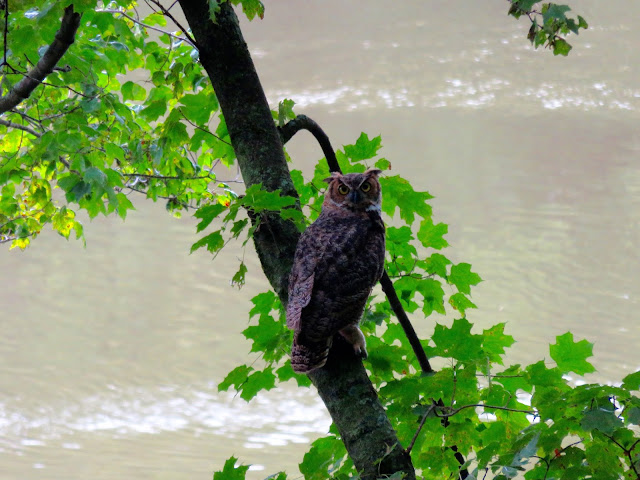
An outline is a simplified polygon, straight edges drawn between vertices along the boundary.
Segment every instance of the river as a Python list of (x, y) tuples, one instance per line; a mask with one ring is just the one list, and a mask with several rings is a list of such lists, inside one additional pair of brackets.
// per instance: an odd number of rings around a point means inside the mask
[[(528, 25), (506, 16), (507, 2), (404, 0), (400, 2), (267, 0), (265, 20), (243, 21), (245, 34), (271, 105), (292, 97), (298, 113), (308, 114), (324, 127), (336, 147), (353, 142), (362, 131), (383, 137), (383, 155), (392, 162), (392, 173), (411, 179), (415, 188), (432, 193), (435, 220), (449, 223), (449, 258), (471, 263), (484, 280), (472, 293), (478, 308), (467, 315), (479, 330), (503, 321), (518, 343), (506, 353), (508, 363), (532, 362), (548, 356), (548, 344), (568, 330), (595, 343), (593, 361), (598, 371), (586, 380), (616, 382), (639, 367), (640, 322), (636, 322), (640, 304), (640, 83), (640, 32), (633, 23), (640, 17), (640, 2), (572, 0), (572, 8), (590, 22), (590, 29), (568, 39), (575, 46), (568, 59), (532, 49), (525, 37)], [(252, 250), (232, 245), (214, 261), (204, 252), (188, 253), (196, 238), (194, 218), (174, 219), (161, 206), (139, 199), (127, 220), (100, 218), (85, 222), (87, 246), (46, 231), (25, 252), (0, 250), (0, 479), (206, 479), (232, 454), (251, 466), (250, 478), (255, 480), (284, 469), (297, 477), (297, 467), (310, 441), (328, 431), (329, 418), (313, 391), (286, 384), (249, 402), (215, 389), (228, 371), (247, 360), (249, 345), (239, 333), (247, 324), (251, 297), (268, 287)], [(311, 135), (300, 133), (288, 146), (295, 166), (309, 172), (321, 154)], [(248, 282), (240, 291), (228, 284), (243, 254), (249, 269)], [(415, 318), (417, 328), (424, 336), (445, 317)]]

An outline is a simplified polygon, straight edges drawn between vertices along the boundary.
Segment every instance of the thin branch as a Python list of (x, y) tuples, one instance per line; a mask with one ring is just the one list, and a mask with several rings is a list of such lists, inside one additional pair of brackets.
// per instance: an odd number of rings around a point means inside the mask
[(4, 120), (0, 118), (0, 125), (3, 125), (10, 128), (13, 128), (21, 130), (31, 134), (37, 137), (41, 137), (43, 133), (40, 133), (34, 130), (29, 127), (19, 124), (10, 121)]
[(164, 15), (172, 20), (176, 26), (180, 29), (189, 40), (190, 43), (196, 48), (198, 48), (196, 41), (190, 36), (188, 32), (165, 7), (157, 0), (149, 0), (153, 3), (158, 6)]
[(79, 26), (81, 15), (74, 12), (73, 5), (69, 5), (65, 10), (61, 23), (61, 27), (56, 34), (54, 40), (34, 68), (31, 69), (26, 76), (11, 89), (8, 94), (0, 98), (0, 114), (14, 108), (21, 102), (30, 96), (35, 89), (51, 72), (74, 41), (76, 32)]
[[(157, 195), (157, 198), (159, 198), (176, 202), (186, 209), (197, 209), (197, 207), (183, 202), (181, 201), (177, 201), (176, 197), (169, 197), (165, 196)], [(149, 193), (145, 191), (134, 187), (133, 186), (125, 185), (122, 189), (128, 189), (134, 192), (146, 195)]]
[(196, 49), (196, 45), (191, 37), (182, 37), (173, 33), (164, 30), (158, 27), (146, 24), (135, 18), (127, 14), (123, 10), (115, 9), (100, 9), (96, 11), (107, 13), (118, 14), (128, 19), (134, 23), (146, 29), (153, 30), (189, 44)]
[(230, 143), (224, 140), (217, 135), (213, 133), (209, 130), (199, 126), (198, 125), (194, 123), (185, 116), (181, 108), (178, 108), (178, 110), (181, 115), (189, 124), (195, 128), (211, 135), (218, 140), (223, 143), (227, 145), (232, 147), (233, 145)]
[(531, 410), (525, 410), (517, 409), (509, 407), (498, 406), (494, 406), (482, 404), (468, 404), (455, 409), (448, 407), (440, 407), (440, 412), (436, 411), (435, 415), (440, 418), (448, 418), (455, 415), (461, 411), (468, 408), (474, 408), (481, 407), (486, 409), (501, 410), (519, 413), (524, 413), (532, 415), (536, 415), (536, 412)]
[(4, 30), (3, 34), (4, 38), (3, 49), (3, 56), (2, 63), (0, 63), (0, 66), (8, 65), (7, 60), (7, 43), (8, 27), (9, 9), (8, 4), (9, 0), (4, 0), (4, 12), (5, 16), (4, 20)]
[(121, 173), (122, 176), (129, 177), (148, 178), (152, 179), (169, 180), (177, 180), (186, 181), (202, 179), (207, 179), (216, 180), (208, 174), (203, 176), (186, 177), (176, 176), (166, 176), (153, 174), (131, 173)]
[(417, 430), (414, 435), (409, 445), (405, 450), (406, 453), (409, 454), (414, 446), (417, 439), (425, 423), (427, 418), (436, 406), (435, 404), (432, 404), (423, 415)]

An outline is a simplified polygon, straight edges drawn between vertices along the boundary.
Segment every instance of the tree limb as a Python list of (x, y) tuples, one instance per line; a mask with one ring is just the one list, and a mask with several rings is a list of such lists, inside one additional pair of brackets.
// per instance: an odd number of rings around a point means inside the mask
[(0, 118), (0, 125), (2, 125), (6, 126), (10, 128), (13, 128), (21, 130), (31, 134), (37, 137), (41, 137), (43, 133), (40, 133), (34, 130), (29, 127), (19, 124), (10, 121), (4, 120)]
[(75, 39), (75, 35), (80, 23), (81, 15), (74, 12), (73, 5), (69, 5), (64, 11), (60, 28), (56, 34), (54, 40), (45, 53), (35, 66), (28, 72), (26, 76), (15, 85), (8, 94), (0, 98), (0, 114), (10, 110), (17, 106), (21, 102), (30, 96), (33, 91), (53, 70)]

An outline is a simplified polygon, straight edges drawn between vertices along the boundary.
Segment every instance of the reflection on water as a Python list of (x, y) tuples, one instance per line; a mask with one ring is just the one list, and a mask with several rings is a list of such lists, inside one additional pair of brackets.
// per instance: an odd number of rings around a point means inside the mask
[(289, 444), (307, 444), (317, 433), (328, 430), (329, 422), (318, 399), (309, 395), (307, 390), (287, 391), (277, 390), (258, 397), (249, 404), (228, 394), (218, 394), (216, 384), (202, 386), (166, 386), (153, 389), (131, 388), (124, 390), (108, 384), (100, 394), (80, 399), (73, 399), (57, 404), (45, 404), (28, 412), (18, 401), (0, 405), (0, 451), (20, 455), (25, 453), (24, 447), (59, 445), (68, 449), (81, 449), (81, 445), (73, 440), (88, 434), (96, 434), (119, 438), (144, 434), (161, 434), (169, 432), (189, 431), (198, 436), (204, 432), (214, 432), (221, 442), (238, 438), (244, 448), (263, 448), (267, 446), (285, 446)]
[[(532, 51), (525, 38), (526, 25), (507, 18), (503, 2), (411, 0), (394, 4), (393, 12), (373, 2), (311, 1), (302, 8), (295, 2), (267, 2), (266, 20), (246, 25), (246, 35), (272, 106), (286, 96), (325, 128), (335, 146), (353, 142), (361, 131), (383, 135), (384, 155), (391, 160), (394, 171), (434, 194), (435, 220), (450, 223), (448, 255), (455, 261), (469, 261), (485, 280), (473, 293), (480, 310), (467, 313), (480, 329), (502, 321), (519, 342), (508, 354), (507, 362), (532, 362), (547, 355), (547, 344), (567, 330), (595, 342), (594, 360), (599, 372), (589, 378), (613, 382), (639, 367), (640, 324), (635, 320), (640, 302), (640, 136), (637, 131), (640, 102), (639, 30), (630, 27), (640, 13), (640, 3), (583, 1), (573, 7), (593, 25), (573, 41), (574, 49), (568, 58), (555, 58), (548, 52)], [(249, 347), (239, 333), (246, 326), (251, 297), (267, 287), (252, 249), (233, 245), (213, 263), (205, 252), (187, 253), (196, 238), (193, 218), (172, 219), (158, 206), (140, 200), (125, 224), (114, 218), (86, 221), (87, 247), (45, 232), (26, 253), (0, 250), (0, 458), (2, 478), (95, 479), (128, 478), (178, 479), (207, 478), (232, 454), (253, 467), (249, 478), (260, 479), (283, 468), (294, 473), (310, 440), (326, 432), (330, 420), (313, 391), (287, 384), (247, 403), (215, 388), (231, 369), (247, 360)], [(301, 134), (289, 143), (295, 166), (309, 173), (321, 153), (312, 139)], [(241, 257), (249, 267), (248, 283), (240, 292), (228, 285)], [(425, 336), (442, 317), (423, 319), (414, 317), (417, 330)]]

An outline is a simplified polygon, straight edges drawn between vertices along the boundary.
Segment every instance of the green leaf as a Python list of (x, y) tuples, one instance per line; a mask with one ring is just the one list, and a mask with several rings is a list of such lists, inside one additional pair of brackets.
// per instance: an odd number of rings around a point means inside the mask
[(447, 266), (452, 263), (449, 259), (439, 253), (435, 253), (426, 259), (418, 262), (419, 266), (423, 269), (430, 274), (434, 274), (439, 276), (445, 279), (447, 278)]
[(234, 275), (232, 278), (231, 283), (233, 286), (237, 286), (238, 288), (242, 287), (245, 283), (245, 276), (248, 270), (244, 262), (241, 262), (238, 270)]
[(553, 51), (554, 55), (560, 55), (567, 56), (572, 48), (573, 47), (562, 38), (557, 38), (553, 43)]
[(242, 6), (243, 12), (250, 21), (254, 19), (256, 15), (261, 19), (265, 18), (264, 17), (264, 6), (260, 0), (233, 0), (233, 4), (236, 5), (241, 4)]
[(143, 117), (148, 121), (154, 121), (158, 120), (161, 116), (165, 114), (167, 110), (167, 102), (163, 100), (156, 100), (147, 104), (140, 112)]
[(125, 153), (123, 149), (119, 146), (108, 142), (105, 146), (105, 151), (108, 156), (113, 159), (116, 159), (123, 163), (125, 162)]
[(452, 266), (448, 279), (449, 283), (455, 285), (459, 292), (470, 294), (470, 286), (474, 286), (481, 282), (482, 280), (479, 275), (471, 271), (471, 265), (467, 263), (461, 263), (456, 265)]
[(579, 15), (577, 16), (579, 27), (579, 28), (588, 29), (588, 25), (587, 21), (581, 16)]
[(511, 335), (504, 334), (505, 323), (500, 323), (490, 328), (483, 331), (483, 349), (487, 354), (492, 362), (502, 364), (501, 356), (505, 353), (505, 349), (516, 343), (514, 339)]
[(261, 314), (259, 320), (258, 325), (253, 325), (248, 327), (242, 332), (245, 337), (253, 342), (251, 352), (262, 352), (264, 358), (267, 362), (280, 360), (287, 350), (289, 349), (292, 337), (292, 333), (283, 322), (276, 320), (268, 314)]
[(248, 376), (253, 370), (253, 368), (246, 365), (241, 365), (232, 370), (218, 386), (218, 391), (227, 391), (233, 385), (237, 391), (247, 380)]
[(136, 210), (132, 203), (127, 196), (123, 193), (120, 192), (116, 194), (117, 202), (118, 202), (117, 209), (118, 214), (123, 220), (126, 218), (128, 210)]
[(198, 208), (194, 214), (194, 217), (201, 219), (197, 226), (197, 232), (201, 232), (203, 230), (216, 218), (224, 211), (228, 210), (228, 207), (219, 203), (215, 203), (217, 204), (208, 205)]
[(218, 230), (202, 238), (193, 244), (190, 250), (190, 254), (206, 245), (208, 252), (215, 253), (221, 249), (224, 245), (224, 240), (219, 230)]
[(563, 373), (574, 372), (579, 375), (594, 372), (595, 368), (585, 359), (593, 355), (593, 344), (585, 340), (577, 342), (573, 342), (573, 335), (570, 331), (562, 335), (556, 337), (556, 344), (550, 345), (550, 355)]
[(635, 391), (640, 390), (640, 371), (632, 373), (624, 377), (623, 380), (622, 387), (628, 390)]
[(131, 81), (127, 81), (122, 86), (121, 92), (122, 92), (123, 101), (130, 100), (139, 101), (143, 101), (147, 94), (145, 89), (139, 85)]
[(440, 357), (451, 358), (458, 360), (464, 363), (478, 361), (484, 357), (481, 346), (483, 340), (482, 336), (471, 333), (472, 324), (467, 319), (456, 319), (450, 329), (437, 323), (431, 339), (436, 344), (435, 354)]
[(380, 135), (370, 140), (366, 133), (362, 132), (360, 136), (354, 145), (348, 145), (344, 146), (344, 151), (345, 155), (355, 162), (357, 162), (373, 158), (381, 147), (381, 137)]
[(258, 371), (248, 376), (247, 381), (241, 385), (240, 397), (246, 401), (248, 401), (255, 397), (260, 390), (270, 390), (275, 387), (275, 383), (276, 377), (270, 368), (268, 368), (263, 371)]
[(569, 6), (556, 4), (551, 3), (547, 9), (543, 13), (543, 20), (545, 24), (550, 20), (557, 20), (561, 22), (565, 21), (566, 17), (565, 13), (571, 10)]
[(217, 98), (211, 89), (205, 89), (196, 94), (187, 94), (181, 97), (180, 102), (184, 106), (179, 108), (185, 117), (197, 125), (205, 125), (209, 120), (211, 116), (219, 107)]
[(85, 170), (84, 175), (84, 181), (88, 183), (97, 185), (103, 188), (107, 188), (107, 175), (101, 170), (95, 167), (90, 167)]
[(299, 466), (300, 471), (304, 476), (306, 480), (325, 480), (330, 477), (329, 472), (331, 467), (336, 464), (345, 457), (346, 451), (343, 443), (334, 436), (328, 436), (314, 441), (311, 448), (305, 455), (303, 461)]
[(460, 312), (464, 317), (466, 309), (473, 308), (477, 308), (477, 306), (467, 298), (465, 294), (458, 292), (451, 296), (449, 300), (450, 305), (456, 310)]
[(534, 5), (540, 1), (541, 0), (518, 0), (513, 2), (513, 4), (517, 6), (518, 8), (527, 12), (530, 12), (533, 8)]
[(390, 216), (394, 215), (396, 208), (400, 209), (400, 217), (409, 224), (413, 223), (416, 215), (426, 218), (430, 218), (432, 211), (430, 205), (426, 202), (433, 197), (427, 192), (416, 192), (407, 180), (399, 176), (386, 176), (379, 179), (382, 189), (382, 194), (383, 198), (382, 207), (383, 212)]
[(606, 434), (612, 434), (617, 428), (621, 428), (623, 424), (622, 420), (616, 416), (614, 411), (611, 409), (602, 409), (594, 409), (586, 412), (580, 423), (581, 427), (586, 431), (598, 430)]
[(435, 226), (431, 218), (427, 218), (421, 222), (417, 235), (418, 240), (427, 248), (441, 249), (448, 246), (448, 242), (443, 238), (448, 232), (448, 224), (440, 223)]
[(238, 459), (234, 457), (230, 457), (226, 461), (222, 471), (215, 472), (213, 476), (213, 480), (244, 480), (247, 472), (250, 466), (240, 466), (236, 467), (235, 464), (237, 463)]
[(281, 190), (269, 191), (263, 189), (261, 184), (254, 184), (247, 189), (241, 203), (246, 207), (250, 207), (255, 212), (260, 212), (265, 210), (274, 211), (278, 211), (286, 207), (292, 206), (296, 204), (296, 199), (290, 196), (281, 196)]
[(281, 128), (288, 121), (296, 118), (296, 114), (292, 111), (295, 104), (293, 100), (289, 99), (285, 99), (279, 102), (278, 109), (278, 124)]

